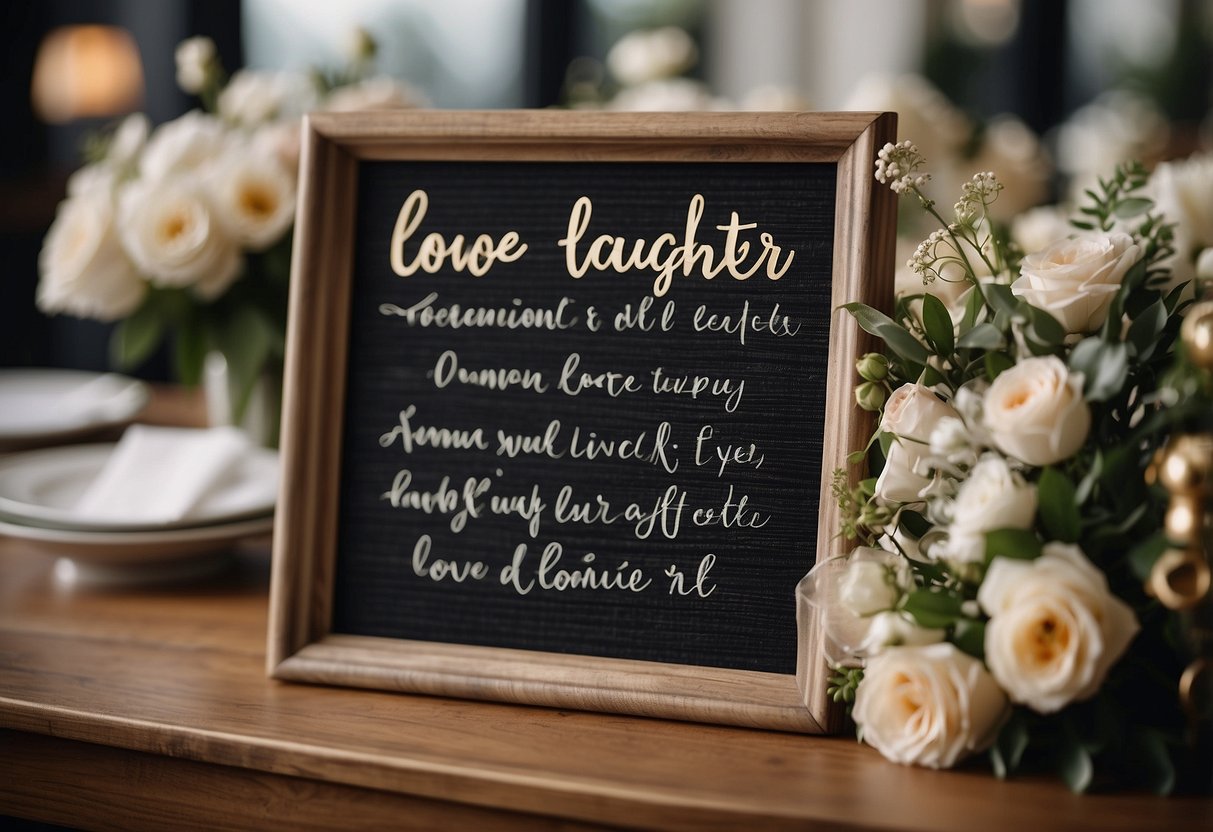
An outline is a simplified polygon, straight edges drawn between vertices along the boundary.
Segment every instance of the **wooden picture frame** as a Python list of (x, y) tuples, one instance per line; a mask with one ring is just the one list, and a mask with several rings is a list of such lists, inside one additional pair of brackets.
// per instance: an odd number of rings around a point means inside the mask
[(839, 548), (839, 518), (830, 490), (833, 470), (848, 466), (847, 452), (865, 445), (873, 425), (854, 403), (854, 358), (876, 346), (838, 306), (852, 300), (887, 309), (892, 301), (895, 196), (873, 180), (877, 150), (896, 136), (894, 114), (630, 114), (556, 111), (475, 113), (401, 111), (353, 114), (315, 114), (306, 118), (302, 145), (300, 211), (295, 232), (282, 435), (283, 484), (275, 525), (268, 667), (274, 678), (817, 733), (838, 729), (841, 716), (827, 699), (821, 630), (812, 619), (800, 623), (797, 675), (343, 634), (331, 632), (338, 531), (338, 504), (359, 165), (365, 160), (739, 162), (827, 162), (836, 165), (832, 299), (824, 436), (817, 543), (818, 556)]

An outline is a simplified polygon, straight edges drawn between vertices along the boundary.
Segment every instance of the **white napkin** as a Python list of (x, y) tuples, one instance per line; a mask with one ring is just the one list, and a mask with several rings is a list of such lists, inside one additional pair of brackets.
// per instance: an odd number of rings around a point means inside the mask
[(209, 493), (232, 474), (252, 448), (251, 440), (238, 429), (227, 427), (204, 429), (176, 428), (132, 425), (125, 432), (101, 471), (79, 500), (75, 510), (85, 519), (104, 519), (116, 517), (150, 523), (166, 523), (187, 519)]

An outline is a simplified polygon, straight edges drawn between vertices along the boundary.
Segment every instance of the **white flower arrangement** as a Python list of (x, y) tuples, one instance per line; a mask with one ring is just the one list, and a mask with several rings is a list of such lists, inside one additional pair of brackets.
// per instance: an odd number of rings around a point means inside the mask
[(125, 369), (141, 363), (168, 335), (173, 335), (176, 373), (183, 383), (197, 383), (207, 350), (223, 352), (235, 382), (236, 419), (261, 373), (282, 359), (292, 229), (295, 217), (300, 118), (310, 109), (357, 110), (423, 106), (422, 97), (395, 79), (369, 75), (376, 44), (361, 29), (352, 40), (350, 66), (335, 74), (241, 70), (227, 80), (212, 41), (194, 37), (177, 46), (177, 81), (184, 91), (198, 96), (204, 106), (152, 130), (145, 115), (131, 115), (106, 138), (93, 142), (89, 162), (73, 175), (41, 252), (37, 304), (42, 311), (119, 322), (111, 342), (112, 362)]
[[(892, 317), (859, 303), (845, 306), (864, 330), (883, 340), (887, 351), (858, 360), (857, 404), (881, 415), (870, 444), (851, 458), (868, 461), (872, 477), (854, 484), (839, 470), (834, 482), (847, 536), (861, 544), (852, 553), (820, 562), (798, 588), (823, 618), (835, 700), (848, 702), (861, 738), (893, 761), (943, 768), (987, 749), (999, 777), (1028, 764), (1051, 764), (1076, 791), (1088, 788), (1095, 777), (1126, 778), (1163, 792), (1175, 782), (1173, 752), (1182, 747), (1183, 722), (1176, 695), (1183, 650), (1165, 640), (1175, 615), (1147, 596), (1142, 583), (1165, 548), (1166, 494), (1143, 476), (1173, 426), (1185, 417), (1183, 398), (1169, 385), (1183, 315), (1194, 290), (1174, 275), (1177, 256), (1174, 224), (1155, 209), (1144, 169), (1126, 164), (1094, 191), (1064, 236), (1024, 255), (990, 211), (1003, 186), (990, 171), (973, 175), (947, 218), (925, 194), (925, 160), (913, 142), (886, 145), (876, 163), (875, 178), (921, 206), (937, 226), (906, 263), (923, 285), (899, 297)], [(1166, 192), (1182, 191), (1173, 168), (1161, 172)], [(950, 292), (930, 292), (936, 282), (953, 286)]]

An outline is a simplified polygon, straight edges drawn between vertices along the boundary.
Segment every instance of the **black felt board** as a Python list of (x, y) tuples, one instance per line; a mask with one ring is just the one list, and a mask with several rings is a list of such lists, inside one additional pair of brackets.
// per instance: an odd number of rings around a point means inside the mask
[[(794, 585), (814, 564), (821, 469), (835, 199), (835, 165), (780, 163), (493, 163), (361, 161), (359, 178), (333, 618), (333, 632), (792, 673), (797, 656)], [(578, 197), (590, 196), (594, 213), (580, 250), (601, 233), (652, 241), (667, 230), (682, 240), (689, 202), (698, 192), (706, 202), (697, 238), (720, 249), (731, 211), (760, 227), (742, 235), (758, 250), (762, 231), (796, 258), (782, 279), (677, 276), (665, 297), (653, 300), (652, 319), (668, 300), (675, 304), (674, 329), (614, 331), (613, 315), (654, 292), (651, 272), (568, 274), (561, 240)], [(428, 193), (427, 217), (405, 248), (409, 257), (427, 233), (499, 236), (516, 230), (529, 249), (517, 262), (497, 264), (482, 278), (451, 270), (400, 277), (389, 267), (390, 240), (401, 204), (415, 188)], [(449, 527), (451, 515), (396, 508), (385, 497), (400, 469), (410, 470), (413, 490), (431, 491), (445, 475), (456, 490), (470, 477), (490, 477), (488, 497), (530, 494), (535, 484), (546, 507), (534, 539), (524, 519), (484, 511), (456, 534)], [(554, 308), (565, 295), (578, 325), (566, 330), (420, 327), (381, 311), (384, 303), (409, 308), (433, 292), (435, 309), (452, 306)], [(559, 566), (576, 569), (592, 551), (596, 568), (612, 571), (625, 560), (652, 582), (645, 591), (533, 588), (525, 597), (498, 579), (519, 544), (528, 546), (522, 570), (532, 581), (543, 549), (554, 540), (563, 547)], [(650, 508), (672, 484), (687, 493), (678, 535), (636, 539), (632, 523), (556, 524), (553, 517), (558, 490), (567, 483), (579, 501), (604, 496), (616, 511), (633, 500)], [(661, 422), (672, 424), (666, 458), (679, 460), (676, 473), (638, 459), (572, 460), (566, 450), (574, 426), (601, 439), (623, 439), (647, 432), (649, 450)], [(547, 393), (456, 384), (435, 388), (435, 360), (448, 349), (465, 369), (525, 368), (543, 373)], [(765, 320), (775, 303), (800, 329), (794, 338), (749, 331), (743, 348), (735, 335), (693, 331), (691, 321), (698, 305), (737, 318), (746, 302)], [(488, 450), (417, 447), (405, 454), (399, 439), (380, 445), (410, 404), (417, 408), (411, 425), (483, 431)], [(744, 394), (732, 414), (714, 396), (655, 395), (649, 388), (656, 365), (671, 373), (745, 379)], [(615, 399), (593, 388), (573, 398), (555, 389), (566, 357), (576, 351), (582, 371), (633, 373), (647, 388)], [(413, 574), (413, 547), (423, 533), (432, 539), (430, 560), (483, 561), (488, 573), (484, 581), (436, 581)], [(693, 510), (723, 505), (730, 486), (770, 520), (759, 530), (694, 525)], [(733, 465), (718, 479), (716, 463), (696, 467), (693, 457), (700, 427), (712, 424), (714, 445), (757, 445), (762, 467)], [(497, 433), (539, 435), (558, 418), (563, 458), (498, 456)], [(671, 595), (666, 569), (675, 564), (691, 590), (702, 557), (717, 556), (704, 587), (715, 586), (709, 597)], [(590, 304), (604, 321), (596, 334), (584, 326)]]

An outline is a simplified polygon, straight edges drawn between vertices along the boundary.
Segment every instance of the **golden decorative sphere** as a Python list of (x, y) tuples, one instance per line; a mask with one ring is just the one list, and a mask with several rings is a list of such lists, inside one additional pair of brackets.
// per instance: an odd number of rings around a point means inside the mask
[(1213, 369), (1213, 301), (1204, 301), (1193, 306), (1188, 312), (1181, 328), (1181, 335), (1191, 362), (1204, 369)]
[(1172, 493), (1189, 494), (1204, 488), (1207, 483), (1213, 463), (1213, 438), (1203, 435), (1183, 435), (1172, 438), (1160, 457), (1156, 457), (1155, 464), (1157, 480)]
[(1201, 494), (1173, 494), (1165, 516), (1165, 528), (1167, 539), (1174, 542), (1186, 544), (1195, 542), (1201, 533), (1204, 513), (1204, 500)]
[(1205, 658), (1197, 658), (1188, 665), (1181, 677), (1179, 688), (1181, 703), (1192, 720), (1204, 720), (1213, 716), (1213, 668)]
[(1168, 608), (1174, 610), (1189, 609), (1199, 604), (1209, 591), (1211, 580), (1210, 567), (1202, 551), (1198, 548), (1190, 549), (1167, 549), (1155, 564), (1146, 585), (1146, 590)]

